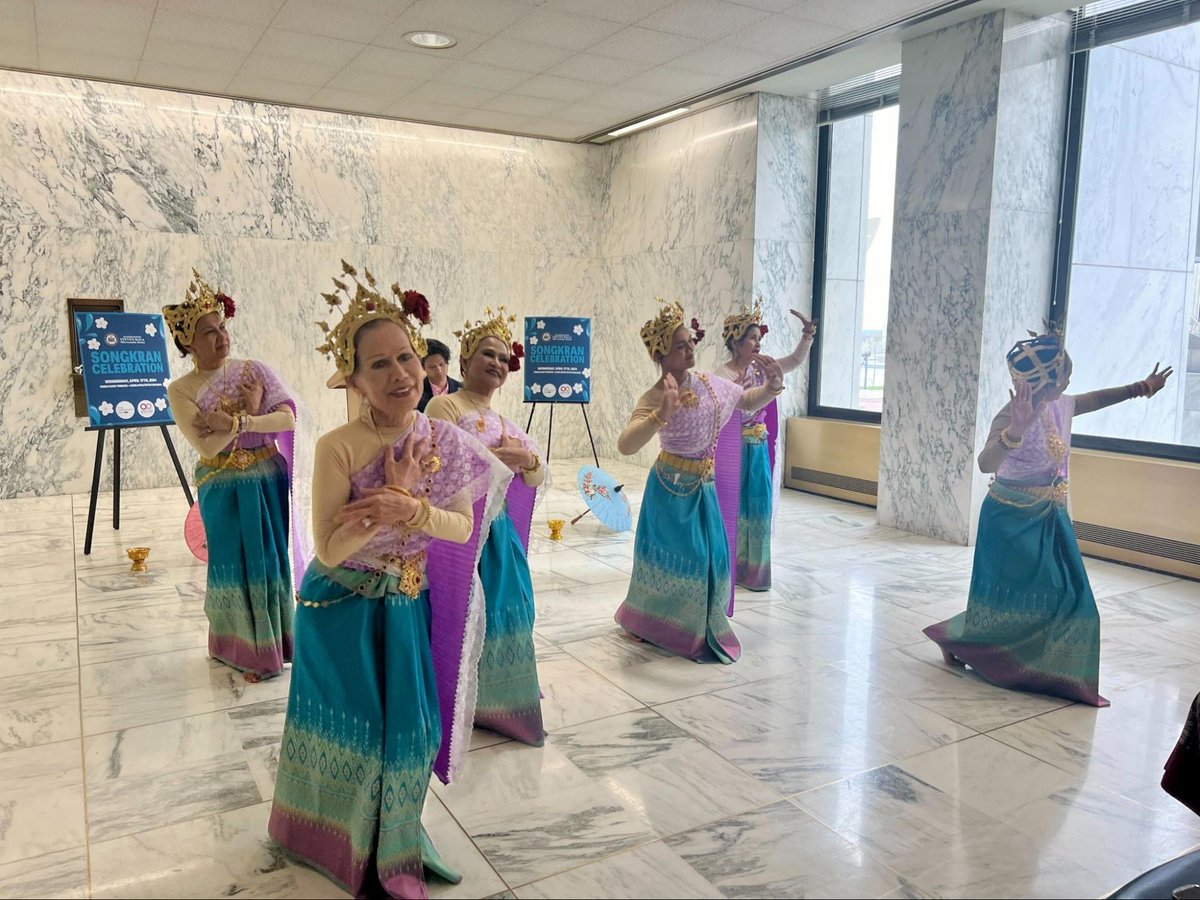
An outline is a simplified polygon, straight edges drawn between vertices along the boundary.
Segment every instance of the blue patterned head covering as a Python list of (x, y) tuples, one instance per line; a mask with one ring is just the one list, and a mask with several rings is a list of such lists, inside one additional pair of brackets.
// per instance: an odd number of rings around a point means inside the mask
[(1053, 331), (1040, 335), (1035, 335), (1026, 340), (1018, 341), (1005, 357), (1014, 382), (1027, 382), (1035, 392), (1044, 387), (1057, 385), (1070, 374), (1072, 363), (1065, 349), (1062, 335)]

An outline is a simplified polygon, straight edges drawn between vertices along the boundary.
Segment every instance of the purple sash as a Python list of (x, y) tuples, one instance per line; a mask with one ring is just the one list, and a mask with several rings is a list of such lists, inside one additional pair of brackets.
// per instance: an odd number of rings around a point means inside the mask
[(742, 454), (741, 417), (734, 414), (721, 431), (717, 441), (714, 459), (714, 475), (716, 492), (726, 534), (730, 576), (730, 593), (727, 614), (733, 616), (736, 567), (736, 541), (739, 510)]
[(768, 450), (771, 469), (774, 474), (778, 462), (776, 458), (779, 432), (779, 418), (778, 400), (772, 400), (765, 409), (766, 415), (765, 422), (767, 429)]
[(531, 529), (532, 517), (537, 498), (537, 488), (527, 486), (519, 473), (511, 480), (507, 493), (507, 511), (527, 555)]

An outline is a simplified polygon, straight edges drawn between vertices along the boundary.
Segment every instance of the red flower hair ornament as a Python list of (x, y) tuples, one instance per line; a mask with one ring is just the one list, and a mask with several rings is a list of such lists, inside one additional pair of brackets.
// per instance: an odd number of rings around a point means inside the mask
[(229, 320), (235, 316), (236, 308), (235, 301), (229, 295), (222, 293), (217, 293), (214, 298), (222, 305), (224, 318)]
[(508, 364), (510, 373), (520, 372), (521, 366), (520, 360), (526, 355), (522, 343), (514, 341), (511, 346), (511, 350)]
[(405, 313), (415, 318), (423, 325), (429, 324), (430, 318), (430, 305), (424, 294), (414, 290), (403, 291), (402, 306)]
[(697, 344), (702, 341), (706, 333), (700, 326), (697, 318), (693, 317), (690, 324), (690, 327), (693, 333), (693, 343)]

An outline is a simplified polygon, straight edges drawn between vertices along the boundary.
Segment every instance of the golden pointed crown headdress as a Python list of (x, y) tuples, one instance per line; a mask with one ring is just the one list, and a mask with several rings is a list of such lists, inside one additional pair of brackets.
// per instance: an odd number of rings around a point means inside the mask
[(453, 333), (460, 341), (460, 360), (465, 361), (474, 355), (481, 341), (488, 337), (495, 337), (502, 341), (507, 349), (511, 348), (513, 339), (510, 326), (516, 322), (516, 316), (507, 313), (505, 305), (497, 307), (495, 315), (490, 307), (485, 308), (484, 317), (475, 322), (465, 321), (462, 329)]
[(179, 304), (164, 306), (162, 312), (165, 320), (173, 336), (185, 347), (190, 346), (194, 339), (197, 322), (204, 316), (215, 312), (225, 319), (234, 318), (235, 304), (231, 297), (222, 293), (214, 292), (210, 285), (202, 278), (197, 270), (193, 268), (193, 279), (186, 291), (184, 301)]
[(727, 343), (731, 340), (738, 341), (742, 339), (750, 326), (762, 326), (763, 302), (761, 296), (756, 299), (753, 308), (743, 304), (741, 313), (728, 316), (723, 320), (722, 339), (723, 343)]
[(684, 324), (685, 312), (678, 300), (669, 303), (659, 296), (656, 301), (662, 305), (657, 315), (642, 326), (640, 333), (642, 341), (652, 359), (657, 355), (662, 356), (668, 355), (672, 348), (672, 339), (675, 331)]
[[(332, 327), (325, 321), (317, 322), (327, 340), (316, 349), (334, 361), (336, 372), (327, 382), (327, 386), (337, 388), (346, 386), (346, 378), (354, 371), (355, 363), (354, 335), (364, 326), (372, 321), (387, 320), (402, 326), (407, 333), (414, 352), (422, 358), (428, 353), (426, 343), (418, 329), (429, 322), (429, 304), (424, 295), (412, 290), (402, 291), (396, 282), (390, 287), (396, 303), (379, 294), (375, 278), (367, 269), (362, 270), (365, 282), (359, 279), (357, 270), (345, 260), (341, 260), (343, 278), (332, 278), (336, 291), (321, 294), (331, 309), (343, 309), (343, 294), (347, 302), (340, 320)], [(345, 281), (345, 275), (353, 282), (353, 286)]]

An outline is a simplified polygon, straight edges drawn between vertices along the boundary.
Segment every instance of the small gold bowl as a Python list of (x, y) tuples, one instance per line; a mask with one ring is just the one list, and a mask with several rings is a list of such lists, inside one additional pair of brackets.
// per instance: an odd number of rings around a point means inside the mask
[(126, 552), (128, 557), (132, 561), (131, 572), (147, 572), (147, 566), (146, 561), (150, 552), (150, 547), (135, 547), (133, 548), (128, 548)]
[(565, 524), (565, 519), (549, 519), (547, 523), (550, 529), (550, 540), (559, 541), (562, 539), (562, 531)]

